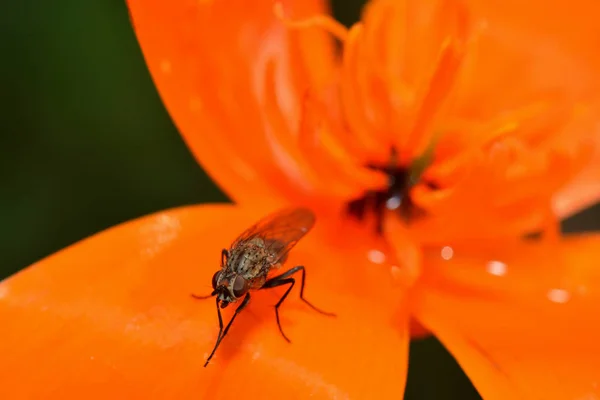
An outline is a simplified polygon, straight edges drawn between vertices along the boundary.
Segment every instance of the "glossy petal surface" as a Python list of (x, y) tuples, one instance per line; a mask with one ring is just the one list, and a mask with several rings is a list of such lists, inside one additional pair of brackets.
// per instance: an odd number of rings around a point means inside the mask
[(415, 292), (412, 305), (419, 320), (436, 335), (454, 356), (486, 400), (515, 399), (595, 399), (600, 398), (600, 306), (600, 282), (599, 261), (600, 235), (565, 238), (561, 243), (529, 244), (501, 244), (497, 247), (482, 248), (477, 252), (469, 251), (459, 246), (444, 250), (445, 260), (438, 254), (428, 253), (426, 268), (430, 272)]
[[(3, 327), (3, 339), (0, 343), (0, 388), (3, 398), (61, 398), (204, 398), (239, 399), (241, 390), (244, 398), (400, 398), (403, 392), (407, 363), (407, 329), (389, 301), (382, 306), (374, 292), (385, 293), (385, 285), (369, 286), (364, 275), (349, 275), (347, 271), (366, 269), (350, 251), (337, 252), (322, 246), (322, 227), (317, 226), (290, 254), (288, 265), (305, 264), (307, 269), (305, 296), (315, 304), (339, 315), (334, 319), (317, 313), (298, 300), (298, 288), (294, 290), (281, 308), (282, 324), (292, 343), (285, 342), (278, 332), (272, 307), (282, 293), (281, 288), (253, 293), (252, 302), (240, 315), (207, 369), (203, 364), (216, 339), (218, 328), (214, 300), (192, 300), (190, 293), (205, 294), (211, 292), (210, 281), (220, 262), (220, 250), (261, 216), (232, 206), (217, 205), (182, 208), (156, 214), (118, 226), (74, 245), (30, 267), (0, 284), (0, 323)], [(233, 310), (231, 305), (223, 314), (227, 321)]]
[[(298, 159), (299, 154), (290, 154), (297, 146), (291, 133), (298, 130), (301, 102), (306, 91), (317, 86), (331, 73), (333, 54), (328, 35), (319, 28), (290, 30), (274, 15), (274, 0), (247, 1), (237, 0), (189, 1), (129, 0), (129, 5), (134, 27), (149, 69), (165, 105), (191, 150), (203, 167), (234, 201), (253, 202), (257, 208), (268, 210), (279, 205), (281, 193), (303, 193), (315, 190), (304, 166)], [(301, 18), (325, 12), (323, 3), (319, 0), (295, 1), (281, 1), (286, 16)]]

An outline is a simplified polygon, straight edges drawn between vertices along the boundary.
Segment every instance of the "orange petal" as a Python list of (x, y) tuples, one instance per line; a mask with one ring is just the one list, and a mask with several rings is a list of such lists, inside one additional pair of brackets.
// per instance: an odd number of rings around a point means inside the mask
[(584, 235), (567, 238), (557, 242), (527, 243), (502, 243), (486, 248), (453, 247), (442, 254), (449, 260), (430, 252), (424, 268), (428, 271), (415, 293), (412, 305), (414, 313), (421, 323), (432, 331), (456, 358), (485, 400), (504, 399), (597, 399), (600, 395), (600, 320), (598, 312), (600, 305), (600, 235)]
[[(593, 63), (591, 71), (600, 66), (600, 56), (597, 51), (600, 40), (598, 33), (597, 16), (600, 11), (600, 3), (590, 0), (578, 0), (550, 2), (543, 0), (533, 0), (526, 3), (519, 0), (466, 0), (473, 12), (489, 20), (502, 21), (517, 29), (529, 30), (536, 37), (547, 37), (556, 42), (556, 47), (567, 47), (589, 62)], [(569, 76), (565, 78), (576, 80), (579, 77)], [(555, 66), (546, 66), (550, 69)]]
[[(474, 64), (465, 66), (464, 77), (459, 88), (465, 96), (473, 96), (467, 102), (476, 101), (479, 93), (487, 99), (487, 104), (472, 103), (472, 107), (496, 112), (508, 108), (517, 106), (529, 96), (546, 92), (556, 92), (575, 100), (589, 97), (596, 98), (600, 82), (600, 55), (597, 51), (600, 41), (600, 30), (595, 17), (600, 11), (600, 3), (587, 0), (552, 2), (534, 0), (525, 4), (518, 0), (466, 0), (474, 20), (479, 22), (479, 34), (475, 36), (471, 48)], [(469, 69), (476, 66), (476, 70)]]
[[(151, 74), (165, 104), (186, 142), (200, 163), (233, 200), (253, 203), (265, 211), (281, 204), (281, 192), (303, 192), (311, 189), (306, 166), (286, 151), (286, 144), (279, 141), (282, 130), (297, 131), (302, 96), (310, 86), (318, 86), (332, 70), (333, 54), (327, 33), (318, 27), (299, 30), (290, 29), (275, 16), (273, 0), (254, 1), (228, 0), (166, 2), (159, 0), (128, 0), (135, 30)], [(282, 1), (283, 10), (288, 17), (300, 18), (326, 12), (321, 0)]]
[[(468, 0), (472, 12), (481, 19), (483, 35), (488, 37), (480, 46), (484, 63), (478, 63), (478, 69), (486, 72), (473, 73), (465, 69), (465, 80), (460, 87), (474, 93), (480, 92), (486, 96), (486, 101), (478, 102), (471, 99), (466, 101), (482, 108), (501, 110), (512, 101), (513, 106), (526, 101), (527, 96), (552, 87), (574, 101), (597, 101), (600, 90), (600, 54), (597, 50), (600, 46), (600, 30), (597, 20), (600, 10), (600, 2), (583, 0), (549, 2), (542, 0), (535, 0), (525, 3), (519, 0)], [(596, 155), (571, 183), (555, 195), (553, 207), (558, 216), (565, 217), (600, 200), (600, 138), (596, 143)], [(504, 51), (497, 51), (507, 44), (512, 47), (522, 49), (522, 59), (507, 59)], [(493, 93), (492, 98), (484, 93)]]
[[(283, 288), (254, 292), (250, 305), (241, 313), (208, 367), (203, 369), (204, 361), (214, 344), (218, 330), (214, 301), (192, 299), (190, 293), (210, 293), (210, 280), (220, 263), (220, 250), (260, 216), (226, 204), (182, 208), (159, 213), (124, 224), (85, 240), (41, 261), (0, 284), (0, 323), (4, 332), (0, 345), (0, 385), (3, 398), (41, 398), (45, 399), (84, 398), (213, 398), (228, 399), (249, 398), (399, 398), (403, 392), (407, 363), (407, 318), (393, 319), (396, 309), (388, 303), (380, 304), (376, 292), (366, 293), (361, 278), (354, 278), (353, 269), (363, 268), (352, 254), (340, 254), (321, 245), (319, 224), (290, 254), (289, 265), (303, 263), (307, 269), (305, 296), (316, 305), (339, 314), (333, 318), (316, 313), (299, 300), (296, 287), (281, 309), (282, 324), (292, 343), (285, 342), (278, 331), (272, 307), (282, 293)], [(227, 321), (233, 306), (223, 311)]]
[(577, 176), (565, 187), (556, 194), (553, 203), (553, 208), (557, 215), (564, 218), (569, 216), (579, 211), (600, 201), (600, 129), (596, 135), (597, 141), (593, 155), (585, 168), (579, 172)]

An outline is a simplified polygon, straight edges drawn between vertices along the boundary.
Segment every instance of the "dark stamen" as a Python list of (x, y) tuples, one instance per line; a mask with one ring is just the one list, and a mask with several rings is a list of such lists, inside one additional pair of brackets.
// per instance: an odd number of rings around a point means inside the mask
[[(408, 223), (413, 219), (424, 214), (424, 211), (415, 205), (410, 195), (410, 189), (419, 182), (420, 177), (411, 176), (413, 172), (410, 167), (399, 165), (397, 159), (397, 151), (392, 147), (390, 154), (390, 161), (386, 164), (369, 163), (365, 167), (372, 170), (384, 173), (388, 179), (387, 186), (381, 190), (369, 191), (365, 192), (363, 196), (348, 202), (346, 210), (348, 214), (360, 221), (364, 220), (368, 213), (371, 212), (375, 214), (376, 222), (376, 232), (381, 235), (383, 232), (383, 219), (386, 210), (396, 211), (403, 220)], [(437, 189), (437, 185), (432, 182), (425, 182), (431, 189)]]

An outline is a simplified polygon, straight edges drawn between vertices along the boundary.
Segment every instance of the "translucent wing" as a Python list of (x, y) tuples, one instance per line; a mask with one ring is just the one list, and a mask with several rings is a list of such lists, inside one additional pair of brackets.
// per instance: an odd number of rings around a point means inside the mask
[(296, 244), (313, 226), (315, 222), (315, 216), (311, 210), (304, 208), (288, 208), (276, 212), (265, 217), (244, 232), (232, 243), (231, 248), (234, 248), (242, 244), (255, 238), (260, 238), (264, 241), (268, 252), (272, 255), (273, 263), (281, 262), (284, 263), (288, 253)]

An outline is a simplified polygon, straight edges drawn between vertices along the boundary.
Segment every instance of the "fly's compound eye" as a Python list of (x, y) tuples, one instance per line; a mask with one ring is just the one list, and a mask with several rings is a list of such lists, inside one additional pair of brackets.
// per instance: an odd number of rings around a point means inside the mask
[(216, 289), (218, 281), (219, 281), (220, 276), (222, 272), (223, 271), (217, 271), (213, 276), (212, 281), (212, 285), (213, 289)]
[(237, 298), (238, 298), (244, 295), (248, 290), (248, 284), (246, 280), (244, 278), (240, 276), (236, 276), (233, 282), (233, 286), (232, 287), (233, 291), (233, 295)]

